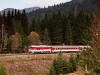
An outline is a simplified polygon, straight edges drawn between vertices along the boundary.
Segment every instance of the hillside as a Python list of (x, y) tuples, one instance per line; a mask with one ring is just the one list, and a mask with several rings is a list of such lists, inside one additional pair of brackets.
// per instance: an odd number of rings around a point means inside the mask
[[(31, 55), (25, 54), (27, 55), (23, 54), (24, 55), (18, 54), (8, 54), (2, 55), (1, 53), (0, 58), (0, 66), (1, 68), (1, 63), (4, 63), (7, 70), (7, 75), (16, 75), (14, 74), (19, 75), (48, 75), (48, 73), (54, 59), (56, 59), (58, 55), (56, 54), (39, 54)], [(63, 56), (64, 59), (69, 59), (70, 54), (68, 54), (64, 53)]]
[(74, 12), (75, 14), (81, 10), (83, 10), (88, 13), (91, 13), (93, 11), (95, 11), (93, 10), (97, 7), (98, 9), (100, 6), (100, 0), (72, 0), (72, 1), (64, 3), (62, 3), (58, 5), (50, 6), (47, 8), (40, 9), (32, 12), (31, 11), (28, 15), (30, 19), (31, 16), (42, 17), (43, 17), (45, 13), (49, 14), (49, 15), (53, 13), (51, 12), (55, 12), (60, 11), (64, 14), (68, 14), (68, 12)]
[[(40, 8), (41, 7), (30, 7), (30, 8), (18, 9), (16, 9), (17, 11), (19, 10), (21, 13), (24, 9), (26, 12), (27, 13), (28, 13), (36, 10)], [(5, 10), (6, 15), (7, 13), (10, 9), (10, 12), (14, 11), (15, 9), (16, 8), (7, 8), (1, 11), (0, 12), (2, 15)]]

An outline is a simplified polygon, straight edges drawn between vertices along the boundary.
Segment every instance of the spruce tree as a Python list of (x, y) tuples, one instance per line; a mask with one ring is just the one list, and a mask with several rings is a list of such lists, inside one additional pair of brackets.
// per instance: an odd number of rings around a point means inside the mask
[(83, 40), (82, 38), (83, 42), (82, 40), (83, 44), (87, 45), (88, 43), (89, 45), (89, 42), (92, 38), (91, 31), (90, 33), (91, 28), (90, 30), (91, 24), (91, 20), (92, 20), (89, 15), (85, 15), (85, 29), (84, 29), (82, 34), (83, 38)]
[(86, 28), (85, 19), (85, 13), (82, 11), (80, 11), (76, 17), (76, 25), (74, 27), (75, 32), (74, 35), (74, 39), (76, 44), (80, 45), (84, 45), (83, 41), (84, 37), (83, 38), (83, 33)]
[[(41, 29), (41, 22), (40, 19), (37, 18), (34, 18), (32, 19), (32, 25), (30, 26), (30, 32), (34, 31), (38, 33), (41, 34), (41, 32), (43, 32), (43, 30)], [(43, 33), (42, 33), (43, 34)]]
[(6, 15), (4, 10), (2, 18), (2, 24), (6, 25), (4, 24), (6, 24), (5, 20), (6, 22)]
[(66, 16), (63, 16), (62, 23), (62, 37), (63, 35), (62, 39), (62, 43), (65, 44), (67, 42), (65, 40), (67, 39), (64, 37), (66, 37), (65, 33), (66, 35), (66, 26), (67, 22), (66, 24), (67, 19)]
[(1, 29), (2, 21), (2, 17), (0, 13), (0, 31)]
[(48, 29), (46, 28), (44, 32), (44, 36), (43, 40), (45, 45), (51, 45), (50, 37), (49, 36)]
[(13, 20), (14, 26), (16, 31), (14, 32), (18, 32), (23, 36), (25, 36), (24, 31), (23, 25), (22, 22), (22, 17), (23, 17), (21, 12), (19, 10), (17, 11), (16, 12), (14, 16), (14, 22)]
[(12, 11), (11, 14), (12, 18), (14, 18), (14, 11)]
[(62, 55), (62, 54), (63, 53), (59, 52), (58, 57), (57, 59), (53, 61), (53, 64), (56, 75), (65, 74), (70, 73), (69, 64), (67, 61), (63, 60)]
[(72, 28), (70, 20), (68, 18), (68, 22), (66, 27), (65, 40), (67, 45), (72, 45), (73, 43), (73, 39)]
[(14, 32), (14, 27), (12, 17), (10, 10), (9, 10), (7, 14), (6, 21), (5, 19), (6, 24), (3, 25), (6, 25), (6, 28), (9, 35), (12, 35), (16, 32)]
[(52, 34), (52, 38), (53, 44), (57, 45), (61, 45), (62, 43), (62, 14), (59, 12), (55, 13), (54, 12), (51, 20), (52, 24), (51, 22), (52, 26), (51, 24), (52, 28), (51, 27), (52, 31), (50, 31)]
[(4, 10), (3, 15), (3, 19), (5, 19), (6, 15)]
[(55, 11), (52, 15), (52, 18), (50, 20), (50, 24), (49, 28), (50, 38), (53, 45), (56, 45), (56, 35), (57, 37), (56, 33), (55, 29), (56, 31), (56, 25), (55, 27), (56, 21), (55, 23), (56, 18), (56, 14)]
[(70, 67), (70, 71), (72, 72), (76, 71), (77, 68), (76, 63), (75, 56), (74, 58), (73, 54), (71, 54), (69, 59)]
[(2, 25), (1, 27), (2, 23), (1, 24), (2, 20), (1, 13), (0, 16), (0, 46), (2, 42), (2, 31), (1, 33)]
[(62, 43), (62, 15), (60, 11), (58, 13), (57, 11), (56, 18), (56, 25), (55, 23), (56, 27), (55, 31), (56, 33), (56, 43), (57, 45), (61, 45)]
[(5, 51), (8, 53), (12, 53), (11, 44), (11, 42), (8, 38), (7, 45)]
[(21, 15), (21, 23), (23, 28), (24, 34), (26, 37), (29, 33), (29, 30), (27, 17), (25, 10), (24, 9)]
[(30, 32), (35, 31), (35, 29), (36, 23), (34, 17), (32, 20), (32, 24), (30, 28)]
[(54, 67), (52, 65), (49, 71), (49, 74), (47, 75), (56, 75), (55, 72)]
[(47, 14), (45, 14), (44, 21), (44, 28), (48, 28), (49, 19)]
[(91, 32), (92, 34), (91, 38), (92, 36), (92, 40), (89, 41), (89, 45), (92, 47), (88, 49), (87, 50), (82, 52), (80, 55), (80, 66), (82, 66), (84, 68), (86, 65), (86, 70), (92, 72), (96, 73), (93, 75), (100, 75), (100, 30), (99, 32), (100, 26), (100, 13), (97, 11), (96, 10), (94, 14), (93, 12), (93, 18), (91, 26), (90, 30), (91, 29), (90, 33)]
[(41, 22), (40, 24), (41, 20), (40, 19), (36, 19), (35, 31), (40, 34), (41, 34)]

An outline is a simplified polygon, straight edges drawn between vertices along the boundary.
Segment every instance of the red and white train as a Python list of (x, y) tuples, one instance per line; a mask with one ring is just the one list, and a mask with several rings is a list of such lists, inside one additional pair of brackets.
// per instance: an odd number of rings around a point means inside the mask
[(87, 49), (88, 48), (90, 48), (90, 46), (65, 46), (67, 45), (63, 46), (60, 46), (56, 45), (56, 46), (42, 45), (31, 45), (30, 47), (29, 45), (28, 52), (33, 53), (38, 53), (36, 52), (41, 53), (50, 53), (61, 52), (59, 51), (64, 52), (80, 52)]

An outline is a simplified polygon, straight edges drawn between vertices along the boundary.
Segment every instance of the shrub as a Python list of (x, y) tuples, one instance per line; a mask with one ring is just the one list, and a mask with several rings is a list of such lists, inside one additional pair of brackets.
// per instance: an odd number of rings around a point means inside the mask
[(7, 75), (7, 70), (6, 72), (5, 64), (1, 63), (0, 64), (0, 75)]
[(89, 71), (85, 71), (84, 75), (91, 75)]
[(96, 73), (96, 75), (100, 75), (100, 63), (98, 63), (94, 69), (94, 73)]
[(70, 67), (68, 62), (63, 60), (54, 60), (53, 67), (54, 65), (54, 69), (57, 75), (61, 74), (65, 74), (70, 73), (70, 71), (69, 67)]
[(70, 62), (62, 59), (62, 53), (60, 52), (59, 51), (58, 58), (53, 61), (53, 65), (54, 69), (56, 75), (65, 74), (71, 73), (72, 72), (76, 70), (76, 66), (74, 64), (76, 63), (72, 62), (75, 60), (71, 59), (70, 58)]
[(57, 75), (55, 73), (54, 66), (51, 66), (50, 71), (49, 69), (49, 74), (47, 75)]
[(76, 61), (75, 57), (71, 54), (69, 59), (70, 67), (70, 71), (72, 72), (76, 71), (77, 67)]

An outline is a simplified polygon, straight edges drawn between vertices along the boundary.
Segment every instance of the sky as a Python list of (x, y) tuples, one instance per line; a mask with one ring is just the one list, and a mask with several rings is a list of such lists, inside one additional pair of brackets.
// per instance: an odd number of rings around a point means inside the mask
[(65, 2), (72, 1), (70, 0), (0, 0), (0, 11), (6, 8), (12, 8), (21, 9), (25, 8), (38, 6), (39, 7), (45, 7), (43, 6), (47, 7), (55, 4), (63, 3), (62, 2), (64, 3)]

